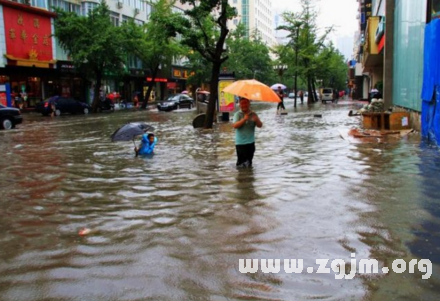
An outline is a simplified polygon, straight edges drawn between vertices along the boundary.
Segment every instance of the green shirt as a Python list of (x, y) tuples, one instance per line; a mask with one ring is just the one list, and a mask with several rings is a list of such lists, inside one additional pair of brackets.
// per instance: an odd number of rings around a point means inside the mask
[[(256, 123), (250, 119), (248, 119), (243, 125), (243, 126), (237, 129), (236, 128), (235, 137), (235, 144), (237, 145), (241, 145), (250, 144), (255, 142), (255, 131)], [(242, 111), (238, 111), (234, 114), (233, 123), (237, 122), (243, 118), (244, 118), (244, 114)]]

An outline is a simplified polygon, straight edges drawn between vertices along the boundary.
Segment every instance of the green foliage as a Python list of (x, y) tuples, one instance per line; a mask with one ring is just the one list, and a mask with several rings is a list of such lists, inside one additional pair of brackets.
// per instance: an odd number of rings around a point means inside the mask
[(229, 71), (234, 71), (235, 73), (236, 79), (245, 79), (254, 78), (267, 84), (273, 83), (276, 77), (272, 67), (271, 60), (269, 53), (270, 49), (262, 41), (256, 34), (252, 34), (251, 39), (246, 38), (246, 30), (243, 24), (239, 24), (236, 30), (232, 32), (227, 40), (229, 59), (223, 65)]
[(149, 22), (143, 25), (138, 25), (132, 20), (121, 25), (121, 28), (124, 34), (124, 43), (126, 50), (134, 54), (143, 61), (144, 65), (152, 71), (158, 66), (165, 63), (169, 64), (174, 57), (184, 54), (185, 50), (175, 39), (175, 32), (170, 32), (166, 24), (177, 15), (171, 11), (171, 5), (165, 0), (160, 0), (152, 4), (153, 7)]
[(318, 79), (321, 79), (323, 86), (335, 88), (341, 90), (346, 88), (346, 82), (348, 67), (344, 60), (344, 56), (330, 43), (327, 47), (323, 48), (319, 54), (316, 61), (317, 63), (318, 69), (323, 71), (319, 75)]
[(59, 42), (62, 48), (66, 50), (77, 68), (84, 71), (85, 75), (96, 76), (96, 74), (105, 70), (115, 73), (122, 70), (122, 66), (125, 57), (122, 45), (122, 33), (119, 28), (112, 26), (109, 9), (105, 2), (101, 2), (87, 17), (79, 16), (72, 12), (66, 12), (59, 9), (57, 11), (58, 16), (55, 20), (55, 36)]
[[(174, 23), (178, 15), (172, 12), (172, 5), (166, 0), (160, 0), (151, 4), (153, 9), (148, 22), (142, 26), (135, 23), (133, 19), (121, 25), (121, 29), (124, 34), (124, 42), (125, 48), (128, 53), (132, 53), (142, 61), (145, 68), (149, 70), (151, 76), (154, 78), (158, 75), (159, 68), (166, 69), (170, 67), (173, 60), (179, 58), (189, 51), (188, 49), (179, 43), (176, 38), (176, 32), (170, 29), (168, 25)], [(149, 86), (147, 92), (146, 99), (149, 99), (152, 90), (153, 80)], [(143, 101), (143, 109), (148, 104)]]
[(327, 28), (322, 35), (318, 36), (318, 29), (315, 23), (317, 16), (313, 9), (313, 0), (301, 0), (302, 4), (302, 10), (300, 13), (286, 12), (282, 15), (284, 23), (276, 29), (288, 31), (288, 43), (275, 48), (274, 51), (280, 58), (281, 63), (288, 65), (288, 75), (298, 75), (299, 87), (307, 88), (309, 90), (313, 90), (313, 86), (317, 79), (322, 80), (324, 85), (329, 85), (335, 88), (341, 89), (345, 87), (346, 73), (347, 68), (343, 58), (337, 50), (335, 50), (332, 44), (326, 44), (327, 37), (333, 28)]
[(125, 60), (122, 31), (118, 27), (114, 27), (110, 20), (110, 13), (108, 7), (103, 0), (87, 17), (79, 16), (74, 13), (57, 9), (58, 16), (55, 20), (55, 36), (63, 49), (64, 48), (70, 56), (76, 68), (82, 73), (84, 77), (96, 81), (94, 98), (92, 108), (94, 112), (97, 110), (102, 77), (106, 73), (117, 74), (123, 72), (123, 64)]
[(225, 52), (224, 46), (226, 38), (229, 32), (227, 25), (227, 21), (236, 15), (235, 10), (228, 4), (228, 0), (206, 0), (202, 1), (194, 0), (180, 0), (181, 3), (188, 4), (191, 8), (184, 11), (185, 16), (178, 16), (166, 23), (168, 32), (176, 32), (182, 35), (182, 43), (200, 54), (203, 59), (212, 64), (210, 80), (210, 90), (211, 92), (205, 122), (205, 128), (211, 128), (213, 123), (215, 111), (215, 105), (218, 95), (218, 81), (220, 69), (222, 65), (228, 58)]
[(187, 83), (194, 86), (199, 87), (204, 83), (209, 82), (210, 80), (212, 67), (212, 63), (208, 61), (203, 57), (201, 56), (199, 52), (190, 51), (187, 56), (188, 60), (186, 65), (190, 70), (192, 75), (187, 79)]

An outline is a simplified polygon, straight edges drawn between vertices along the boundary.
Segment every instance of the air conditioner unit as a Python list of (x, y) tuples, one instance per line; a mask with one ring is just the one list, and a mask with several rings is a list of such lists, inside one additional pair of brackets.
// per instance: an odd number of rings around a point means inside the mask
[(122, 9), (123, 7), (123, 2), (118, 1), (117, 4), (118, 9)]
[(136, 15), (140, 13), (140, 10), (137, 8), (134, 9), (134, 14)]

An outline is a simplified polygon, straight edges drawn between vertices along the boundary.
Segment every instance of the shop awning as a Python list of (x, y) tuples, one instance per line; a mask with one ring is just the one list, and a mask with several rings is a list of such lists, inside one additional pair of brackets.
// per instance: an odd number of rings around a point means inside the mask
[(22, 66), (29, 67), (49, 68), (53, 68), (53, 65), (56, 64), (57, 60), (43, 61), (35, 59), (31, 59), (17, 58), (11, 55), (5, 54), (5, 56), (11, 63), (10, 65)]

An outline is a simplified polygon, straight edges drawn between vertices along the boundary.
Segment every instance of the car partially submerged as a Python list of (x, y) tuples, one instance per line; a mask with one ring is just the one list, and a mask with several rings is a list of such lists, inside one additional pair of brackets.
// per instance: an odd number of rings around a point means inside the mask
[(47, 116), (53, 113), (56, 117), (63, 113), (78, 114), (78, 113), (87, 114), (90, 112), (91, 108), (88, 104), (68, 97), (64, 97), (54, 96), (43, 101), (37, 104), (36, 111), (42, 113), (42, 115)]
[(9, 130), (15, 128), (16, 125), (22, 123), (23, 119), (21, 113), (21, 111), (17, 108), (7, 107), (3, 105), (0, 104), (0, 128), (2, 129)]
[(191, 109), (194, 105), (194, 101), (189, 95), (185, 94), (175, 94), (170, 96), (164, 101), (160, 101), (157, 105), (157, 109), (160, 111), (169, 111), (178, 109), (182, 108), (186, 108)]

